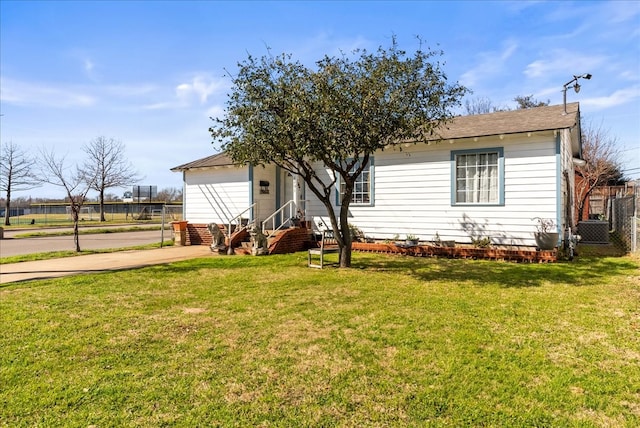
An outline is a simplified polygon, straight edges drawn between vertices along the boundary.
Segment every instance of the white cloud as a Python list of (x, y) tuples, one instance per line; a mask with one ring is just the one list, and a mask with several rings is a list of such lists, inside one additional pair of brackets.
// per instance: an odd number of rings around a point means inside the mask
[(568, 75), (578, 72), (583, 73), (589, 72), (607, 61), (606, 56), (596, 55), (588, 55), (579, 53), (564, 49), (556, 49), (549, 52), (548, 57), (534, 61), (527, 65), (524, 72), (527, 77), (532, 78), (536, 78), (552, 74), (558, 72), (563, 72)]
[(175, 89), (177, 98), (185, 104), (190, 104), (194, 99), (200, 102), (200, 104), (205, 104), (209, 97), (224, 86), (223, 81), (214, 79), (209, 75), (205, 74), (197, 74), (188, 82), (179, 84)]
[(174, 102), (159, 102), (157, 103), (149, 104), (142, 106), (143, 109), (148, 110), (158, 110), (174, 108), (180, 107)]
[(499, 74), (503, 72), (508, 61), (518, 49), (518, 44), (515, 40), (511, 39), (503, 42), (503, 47), (501, 51), (495, 51), (483, 52), (478, 54), (479, 63), (475, 67), (461, 75), (461, 83), (467, 86), (474, 86), (479, 80)]
[(97, 71), (97, 65), (88, 51), (81, 48), (72, 48), (65, 51), (62, 56), (62, 60), (67, 61), (71, 61), (72, 66), (68, 66), (67, 73), (72, 73), (76, 71), (76, 67), (79, 67), (83, 73), (83, 75), (91, 81), (97, 81), (99, 77), (96, 73)]
[(223, 106), (219, 105), (216, 105), (206, 110), (206, 117), (217, 118), (221, 118), (225, 115), (225, 110)]
[(614, 107), (617, 106), (640, 100), (640, 85), (636, 85), (630, 87), (618, 90), (607, 96), (588, 98), (582, 100), (581, 103), (584, 106), (588, 106), (596, 110)]
[(203, 105), (207, 104), (212, 96), (221, 92), (228, 87), (228, 83), (222, 79), (214, 79), (211, 75), (204, 73), (199, 73), (194, 75), (186, 82), (178, 84), (174, 89), (174, 97), (170, 99), (147, 104), (142, 108), (148, 110), (175, 109), (182, 109), (191, 107), (195, 104), (199, 105)]
[(90, 74), (93, 70), (95, 67), (95, 66), (94, 62), (87, 58), (85, 58), (84, 61), (84, 68), (86, 72)]
[(150, 84), (142, 84), (138, 85), (134, 84), (123, 84), (121, 85), (109, 85), (103, 88), (105, 93), (117, 97), (128, 98), (133, 97), (137, 97), (151, 94), (158, 90), (157, 86)]
[(634, 21), (640, 13), (640, 2), (634, 1), (620, 1), (616, 2), (607, 2), (605, 10), (609, 16), (607, 18), (608, 22), (615, 25), (621, 23), (630, 22), (635, 25)]
[[(360, 35), (353, 37), (337, 37), (333, 31), (320, 31), (307, 38), (289, 40), (281, 47), (277, 47), (266, 46), (264, 52), (257, 52), (257, 56), (267, 55), (270, 47), (271, 53), (286, 52), (291, 52), (293, 56), (292, 60), (297, 60), (309, 67), (313, 67), (317, 61), (321, 59), (324, 55), (335, 56), (339, 56), (343, 54), (349, 55), (354, 51), (358, 49), (374, 50), (379, 46), (370, 40)], [(389, 33), (388, 40), (380, 43), (384, 47), (388, 46), (387, 42), (391, 41), (392, 33)]]
[(636, 81), (640, 80), (640, 76), (636, 71), (630, 70), (625, 70), (621, 72), (620, 71), (619, 77), (622, 79), (630, 81)]
[(87, 90), (79, 87), (64, 85), (53, 85), (20, 81), (6, 78), (2, 78), (2, 90), (0, 94), (2, 101), (11, 104), (26, 106), (38, 106), (63, 108), (78, 107), (85, 107), (94, 105), (97, 101), (96, 97), (87, 93)]

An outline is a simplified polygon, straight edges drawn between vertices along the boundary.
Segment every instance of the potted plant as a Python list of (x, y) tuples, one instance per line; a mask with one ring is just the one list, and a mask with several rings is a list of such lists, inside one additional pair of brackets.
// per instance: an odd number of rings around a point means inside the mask
[(405, 241), (407, 245), (411, 245), (414, 246), (418, 245), (419, 240), (417, 236), (412, 234), (407, 234), (406, 237)]
[(406, 241), (402, 241), (400, 240), (400, 236), (399, 234), (395, 234), (390, 241), (394, 243), (394, 245), (401, 247), (405, 245)]
[(534, 237), (537, 245), (540, 250), (553, 250), (557, 245), (559, 238), (559, 234), (556, 227), (554, 220), (550, 219), (545, 219), (536, 217), (537, 223), (537, 227), (536, 225), (537, 232), (534, 233)]

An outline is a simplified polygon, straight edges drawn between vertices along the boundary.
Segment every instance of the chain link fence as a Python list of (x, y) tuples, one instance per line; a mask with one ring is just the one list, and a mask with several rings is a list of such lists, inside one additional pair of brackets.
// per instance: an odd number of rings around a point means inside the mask
[[(142, 202), (133, 203), (113, 202), (106, 202), (104, 206), (104, 216), (107, 221), (133, 222), (141, 220), (148, 221), (160, 221), (164, 215), (166, 221), (182, 220), (183, 207), (181, 203), (149, 202)], [(55, 224), (71, 223), (70, 206), (65, 203), (37, 203), (22, 207), (12, 207), (10, 213), (10, 221), (11, 225)], [(81, 208), (80, 220), (84, 222), (100, 221), (100, 208), (97, 202), (85, 202)], [(0, 211), (0, 219), (4, 220), (4, 212)]]
[(613, 200), (612, 209), (612, 229), (618, 236), (627, 251), (634, 252), (640, 251), (638, 247), (639, 240), (638, 235), (640, 227), (640, 221), (638, 217), (638, 207), (640, 199), (640, 195), (637, 185), (633, 195), (619, 197)]

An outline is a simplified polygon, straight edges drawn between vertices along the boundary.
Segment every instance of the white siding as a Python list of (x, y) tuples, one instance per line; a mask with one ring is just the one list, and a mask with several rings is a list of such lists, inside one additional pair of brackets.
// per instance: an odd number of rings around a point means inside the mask
[[(437, 232), (442, 240), (454, 240), (458, 242), (470, 242), (472, 238), (490, 237), (495, 244), (520, 245), (534, 245), (535, 217), (558, 218), (558, 167), (556, 151), (556, 138), (552, 132), (525, 135), (485, 138), (427, 145), (421, 144), (398, 150), (389, 150), (375, 154), (374, 187), (375, 206), (350, 206), (351, 223), (357, 226), (369, 237), (380, 239), (392, 239), (396, 234), (403, 238), (407, 233), (416, 235), (422, 240), (432, 240)], [(504, 206), (451, 206), (451, 151), (503, 147), (504, 155)], [(308, 207), (307, 216), (327, 216), (323, 207), (308, 190), (306, 198), (312, 201)]]
[(193, 171), (186, 171), (184, 175), (185, 179), (185, 220), (194, 223), (226, 223), (232, 218), (244, 211), (250, 204), (248, 168), (222, 167), (214, 169)]

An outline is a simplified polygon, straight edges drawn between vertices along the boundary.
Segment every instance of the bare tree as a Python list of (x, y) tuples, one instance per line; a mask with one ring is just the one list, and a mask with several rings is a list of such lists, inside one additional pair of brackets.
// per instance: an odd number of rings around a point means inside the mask
[[(495, 106), (489, 98), (485, 97), (478, 97), (480, 98), (469, 99), (465, 100), (464, 106), (467, 115), (484, 114), (512, 110), (512, 108), (505, 106)], [(526, 109), (538, 107), (547, 106), (550, 104), (550, 100), (544, 101), (540, 101), (533, 98), (533, 95), (529, 95), (525, 96), (517, 96), (513, 99), (517, 104), (516, 109)]]
[(161, 190), (157, 193), (157, 200), (167, 202), (182, 201), (182, 190), (174, 187), (169, 188), (165, 188)]
[(69, 203), (73, 225), (75, 251), (80, 252), (78, 223), (80, 210), (86, 199), (87, 193), (94, 187), (96, 178), (95, 175), (88, 175), (76, 165), (75, 168), (69, 168), (65, 163), (65, 157), (57, 157), (53, 151), (47, 151), (43, 149), (40, 152), (40, 167), (43, 178), (43, 182), (63, 188)]
[(477, 97), (479, 98), (466, 99), (464, 104), (467, 116), (468, 115), (484, 114), (505, 110), (493, 105), (492, 101), (486, 97)]
[(107, 138), (100, 136), (88, 143), (83, 147), (83, 151), (87, 154), (88, 158), (81, 170), (85, 176), (97, 177), (91, 187), (99, 193), (100, 217), (101, 222), (106, 221), (104, 212), (105, 190), (110, 188), (119, 187), (123, 187), (140, 179), (131, 162), (129, 162), (125, 156), (125, 147), (122, 142), (111, 138)]
[(594, 189), (599, 186), (608, 184), (613, 181), (618, 181), (622, 179), (621, 165), (620, 160), (620, 151), (617, 139), (611, 136), (608, 131), (603, 129), (602, 126), (595, 127), (590, 124), (582, 128), (582, 156), (586, 163), (585, 165), (575, 167), (578, 174), (576, 181), (576, 203), (578, 211), (578, 219), (582, 220), (587, 200)]
[(26, 152), (13, 142), (10, 142), (3, 145), (0, 154), (0, 191), (5, 192), (6, 196), (4, 200), (5, 204), (5, 216), (4, 225), (10, 225), (10, 213), (12, 192), (28, 190), (32, 189), (41, 185), (41, 180), (36, 177), (34, 170), (36, 163), (36, 159), (29, 156)]
[(116, 202), (120, 200), (119, 196), (113, 193), (105, 193), (105, 194), (104, 198), (105, 202)]

